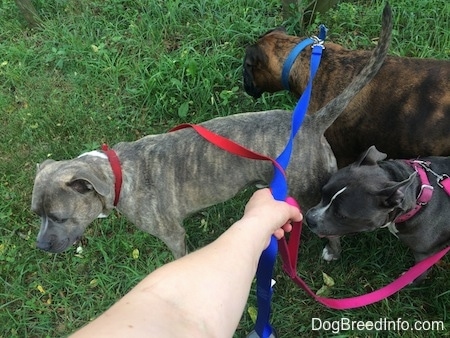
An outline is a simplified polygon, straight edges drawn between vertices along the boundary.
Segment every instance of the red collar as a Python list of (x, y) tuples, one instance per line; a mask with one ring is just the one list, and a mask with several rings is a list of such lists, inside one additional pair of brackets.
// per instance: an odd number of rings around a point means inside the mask
[(394, 220), (394, 223), (399, 223), (404, 222), (408, 220), (412, 217), (424, 206), (431, 200), (433, 193), (434, 188), (430, 184), (426, 171), (423, 166), (427, 166), (427, 162), (416, 160), (408, 160), (404, 161), (413, 168), (418, 174), (421, 181), (421, 188), (416, 200), (416, 204), (415, 207), (406, 213), (401, 215)]
[(122, 174), (121, 165), (118, 157), (115, 151), (111, 149), (108, 148), (107, 144), (103, 144), (102, 149), (106, 156), (107, 156), (111, 166), (115, 179), (115, 190), (114, 207), (116, 207), (119, 201), (122, 183)]

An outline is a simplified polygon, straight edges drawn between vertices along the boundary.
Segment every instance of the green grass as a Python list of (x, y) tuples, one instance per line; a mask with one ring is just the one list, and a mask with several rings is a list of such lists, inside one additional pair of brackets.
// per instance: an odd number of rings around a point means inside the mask
[[(47, 158), (66, 159), (98, 147), (103, 141), (111, 144), (165, 131), (182, 122), (196, 122), (240, 112), (292, 107), (295, 102), (288, 93), (266, 94), (256, 101), (246, 95), (241, 86), (241, 67), (245, 46), (269, 29), (285, 24), (290, 33), (302, 35), (295, 17), (283, 22), (280, 1), (244, 0), (136, 1), (36, 0), (35, 4), (43, 20), (42, 30), (26, 30), (13, 1), (1, 1), (0, 6), (0, 122), (0, 246), (0, 337), (54, 337), (67, 335), (97, 316), (153, 269), (171, 260), (171, 254), (160, 241), (140, 231), (118, 214), (95, 222), (86, 230), (82, 254), (76, 254), (75, 247), (63, 254), (53, 255), (36, 250), (34, 243), (40, 221), (29, 209), (36, 164)], [(317, 303), (299, 289), (277, 268), (275, 293), (273, 301), (273, 322), (281, 337), (397, 337), (399, 332), (373, 332), (345, 331), (335, 336), (329, 331), (311, 331), (311, 318), (334, 321), (344, 317), (354, 320), (403, 319), (410, 322), (421, 320), (443, 320), (447, 329), (444, 333), (428, 332), (428, 336), (449, 336), (450, 318), (447, 310), (450, 299), (448, 284), (450, 275), (448, 258), (432, 270), (431, 278), (419, 287), (408, 288), (386, 300), (365, 308), (346, 311), (330, 310)], [(323, 243), (305, 228), (299, 260), (298, 273), (317, 291), (322, 285), (322, 272), (328, 273), (336, 283), (329, 295), (333, 297), (353, 296), (384, 286), (412, 264), (411, 253), (385, 231), (344, 238), (342, 260), (328, 264), (319, 259)], [(392, 3), (395, 19), (394, 40), (390, 51), (392, 55), (448, 58), (450, 51), (450, 8), (447, 0), (399, 0)], [(383, 0), (342, 2), (338, 7), (319, 18), (329, 29), (329, 39), (351, 48), (373, 48), (372, 40), (378, 36)], [(198, 213), (186, 221), (189, 249), (193, 250), (211, 242), (242, 214), (242, 209), (251, 191), (246, 191), (233, 200)], [(246, 309), (235, 337), (243, 337), (254, 325)], [(422, 337), (424, 332), (402, 331), (402, 337)], [(247, 302), (250, 309), (256, 306), (254, 289)], [(311, 25), (307, 33), (315, 33), (318, 25)]]

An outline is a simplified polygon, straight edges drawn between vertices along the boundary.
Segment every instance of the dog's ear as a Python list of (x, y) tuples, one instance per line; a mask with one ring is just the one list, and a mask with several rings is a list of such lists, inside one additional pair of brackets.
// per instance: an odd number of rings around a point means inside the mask
[(377, 163), (378, 162), (383, 160), (387, 158), (387, 154), (380, 152), (373, 144), (367, 151), (363, 153), (360, 157), (354, 164), (355, 166), (368, 165), (376, 165)]
[(286, 33), (286, 28), (282, 26), (278, 26), (280, 27), (277, 27), (268, 31), (262, 35), (257, 39), (259, 39), (273, 32), (279, 32)]
[(267, 62), (267, 57), (266, 55), (258, 45), (251, 45), (253, 46), (248, 46), (246, 49), (246, 53), (243, 66), (246, 71), (250, 72), (251, 75), (253, 75), (253, 68), (258, 68), (261, 63), (266, 64)]
[(76, 174), (71, 180), (67, 185), (78, 192), (83, 194), (95, 190), (99, 194), (103, 196), (107, 196), (111, 193), (111, 189), (110, 185), (106, 183), (94, 174), (87, 171), (83, 171)]
[(54, 163), (52, 162), (56, 162), (54, 161), (56, 160), (48, 159), (41, 163), (38, 163), (36, 166), (36, 171), (38, 172), (43, 169), (43, 168), (49, 164)]
[(412, 174), (406, 180), (399, 182), (395, 182), (390, 186), (382, 190), (377, 194), (382, 198), (382, 202), (385, 207), (392, 209), (400, 207), (404, 199), (404, 192), (409, 186), (413, 181), (416, 175)]

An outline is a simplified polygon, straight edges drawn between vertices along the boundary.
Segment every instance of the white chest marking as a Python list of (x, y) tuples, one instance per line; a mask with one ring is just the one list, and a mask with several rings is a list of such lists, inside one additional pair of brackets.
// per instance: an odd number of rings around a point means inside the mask
[(93, 151), (87, 152), (82, 154), (78, 156), (78, 158), (86, 156), (90, 156), (99, 157), (104, 159), (108, 159), (107, 155), (103, 152), (95, 150)]

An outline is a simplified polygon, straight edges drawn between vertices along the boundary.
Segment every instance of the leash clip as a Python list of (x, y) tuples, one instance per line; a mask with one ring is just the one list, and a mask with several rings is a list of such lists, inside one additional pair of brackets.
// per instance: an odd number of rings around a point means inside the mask
[(431, 164), (431, 162), (427, 161), (428, 162), (417, 160), (412, 162), (417, 163), (418, 163), (421, 167), (434, 176), (435, 176), (437, 184), (440, 188), (444, 188), (444, 184), (440, 183), (449, 178), (449, 175), (445, 174), (439, 174), (432, 170), (430, 166)]
[(313, 36), (310, 38), (314, 41), (311, 47), (311, 48), (315, 48), (313, 47), (318, 46), (322, 48), (323, 49), (325, 49), (324, 42), (325, 41), (328, 30), (326, 26), (323, 24), (322, 23), (319, 27), (319, 36)]
[(323, 51), (325, 48), (324, 44), (324, 40), (323, 40), (316, 36), (312, 36), (311, 39), (313, 40), (313, 44), (311, 46), (312, 49), (317, 46), (322, 48)]
[(449, 178), (449, 175), (445, 174), (441, 174), (443, 175), (439, 175), (439, 177), (437, 179), (437, 183), (439, 187), (444, 188), (444, 186), (441, 182)]

